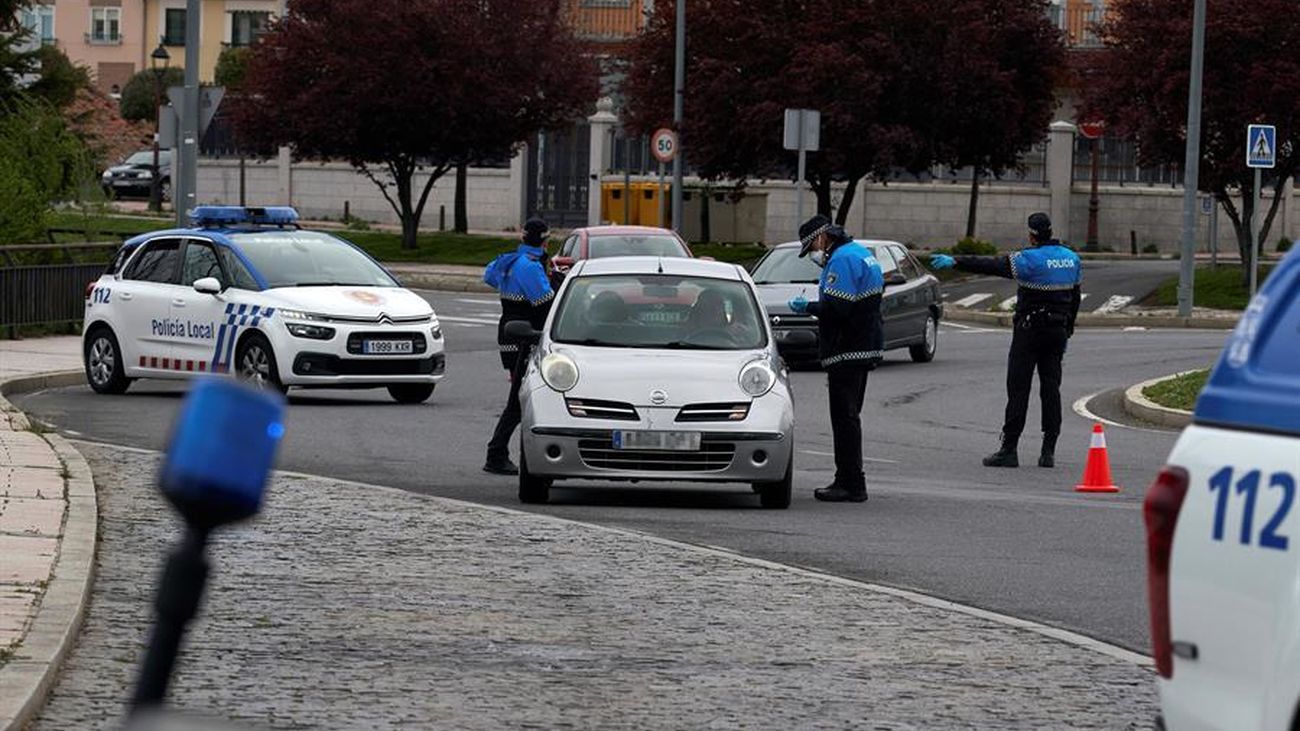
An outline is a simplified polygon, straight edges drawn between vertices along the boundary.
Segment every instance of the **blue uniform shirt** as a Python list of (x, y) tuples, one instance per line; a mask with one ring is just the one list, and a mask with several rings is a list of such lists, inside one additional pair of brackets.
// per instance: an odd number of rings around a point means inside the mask
[(829, 297), (855, 302), (875, 294), (882, 294), (884, 285), (881, 268), (869, 249), (856, 243), (847, 243), (836, 248), (831, 254), (830, 258), (822, 272), (819, 288), (821, 301), (825, 301)]
[(542, 248), (521, 244), (514, 253), (501, 256), (489, 266), (484, 278), (490, 285), (489, 275), (496, 274), (497, 286), (502, 300), (527, 303), (534, 306), (544, 305), (554, 297), (554, 293), (541, 261), (544, 252)]
[(1078, 255), (1070, 249), (1057, 243), (1051, 243), (1041, 246), (1023, 250), (1009, 257), (1013, 277), (1020, 286), (1035, 290), (1048, 291), (1069, 291), (1081, 283), (1081, 261)]

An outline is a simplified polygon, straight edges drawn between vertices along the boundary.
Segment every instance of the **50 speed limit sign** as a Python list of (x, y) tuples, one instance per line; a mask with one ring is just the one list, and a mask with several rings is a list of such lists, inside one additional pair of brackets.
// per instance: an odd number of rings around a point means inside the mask
[(661, 128), (654, 133), (651, 139), (651, 152), (660, 163), (669, 163), (674, 159), (677, 153), (678, 145), (677, 135), (673, 130), (666, 128)]

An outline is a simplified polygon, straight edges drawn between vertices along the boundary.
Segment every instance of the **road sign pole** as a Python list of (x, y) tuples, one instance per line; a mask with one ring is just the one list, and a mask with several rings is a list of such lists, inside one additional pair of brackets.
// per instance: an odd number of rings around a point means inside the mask
[(658, 199), (658, 225), (661, 229), (665, 227), (665, 202), (664, 188), (665, 168), (664, 163), (659, 162), (658, 167), (657, 197)]
[(200, 28), (202, 9), (202, 0), (186, 0), (186, 38), (183, 100), (179, 140), (180, 156), (180, 174), (177, 178), (173, 170), (173, 201), (178, 225), (186, 225), (188, 211), (196, 205), (196, 191), (199, 132), (199, 76), (200, 54)]
[[(674, 88), (674, 129), (680, 136), (682, 128), (684, 111), (685, 61), (686, 23), (685, 0), (676, 0), (675, 57)], [(681, 151), (679, 147), (673, 160), (672, 211), (672, 223), (674, 230), (681, 234), (683, 230), (683, 167)]]
[(1191, 317), (1194, 298), (1194, 276), (1197, 217), (1196, 207), (1199, 182), (1201, 131), (1202, 86), (1205, 34), (1206, 0), (1195, 0), (1194, 7), (1191, 64), (1184, 173), (1184, 193), (1180, 271), (1178, 291), (1178, 314), (1182, 317)]
[(1261, 202), (1260, 190), (1262, 182), (1262, 168), (1256, 167), (1254, 173), (1254, 186), (1252, 194), (1253, 203), (1250, 219), (1250, 239), (1251, 243), (1249, 256), (1250, 278), (1249, 294), (1252, 299), (1257, 291), (1258, 254), (1260, 247), (1259, 237), (1260, 219), (1259, 210)]
[(1209, 245), (1211, 256), (1211, 262), (1212, 268), (1217, 268), (1218, 262), (1218, 246), (1217, 242), (1218, 224), (1218, 204), (1216, 199), (1212, 205), (1210, 217), (1209, 234)]
[(801, 225), (805, 221), (804, 210), (804, 183), (806, 175), (806, 157), (805, 134), (806, 113), (802, 109), (797, 116), (798, 153), (797, 178), (795, 187), (797, 206), (796, 225)]

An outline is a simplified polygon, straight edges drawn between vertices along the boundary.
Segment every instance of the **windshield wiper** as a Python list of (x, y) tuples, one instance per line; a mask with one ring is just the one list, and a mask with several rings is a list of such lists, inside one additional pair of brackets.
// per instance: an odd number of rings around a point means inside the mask
[(700, 344), (681, 341), (673, 341), (660, 345), (647, 347), (656, 347), (664, 349), (680, 349), (703, 350), (712, 350), (717, 348), (710, 346)]
[(594, 338), (587, 338), (579, 340), (566, 340), (556, 339), (555, 342), (563, 344), (572, 345), (603, 347), (616, 347), (620, 348), (635, 347), (627, 344), (613, 343)]
[(325, 281), (320, 282), (299, 282), (293, 286), (300, 287), (338, 286), (373, 286), (368, 284), (363, 284), (343, 282)]

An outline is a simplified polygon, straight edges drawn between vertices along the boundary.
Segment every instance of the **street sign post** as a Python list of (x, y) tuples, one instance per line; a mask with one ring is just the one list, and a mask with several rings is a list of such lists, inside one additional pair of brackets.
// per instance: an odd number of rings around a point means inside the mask
[(666, 128), (659, 128), (651, 137), (651, 152), (658, 162), (658, 178), (657, 182), (658, 202), (658, 227), (665, 228), (665, 206), (666, 202), (664, 192), (665, 165), (672, 162), (676, 156), (678, 147), (676, 134), (673, 130)]
[(1248, 167), (1254, 169), (1253, 203), (1250, 220), (1250, 235), (1251, 247), (1248, 265), (1250, 269), (1250, 297), (1255, 295), (1257, 287), (1258, 253), (1260, 246), (1259, 222), (1260, 190), (1262, 183), (1262, 170), (1275, 168), (1276, 162), (1276, 127), (1269, 125), (1253, 124), (1248, 126), (1246, 158)]
[(796, 189), (797, 209), (797, 224), (802, 224), (804, 220), (803, 190), (806, 176), (806, 153), (819, 151), (820, 112), (815, 110), (789, 108), (784, 111), (784, 149), (798, 151), (798, 159)]
[(1208, 229), (1208, 246), (1211, 256), (1211, 267), (1217, 267), (1217, 235), (1218, 229), (1217, 206), (1214, 196), (1203, 196), (1201, 199), (1201, 214), (1210, 217)]

